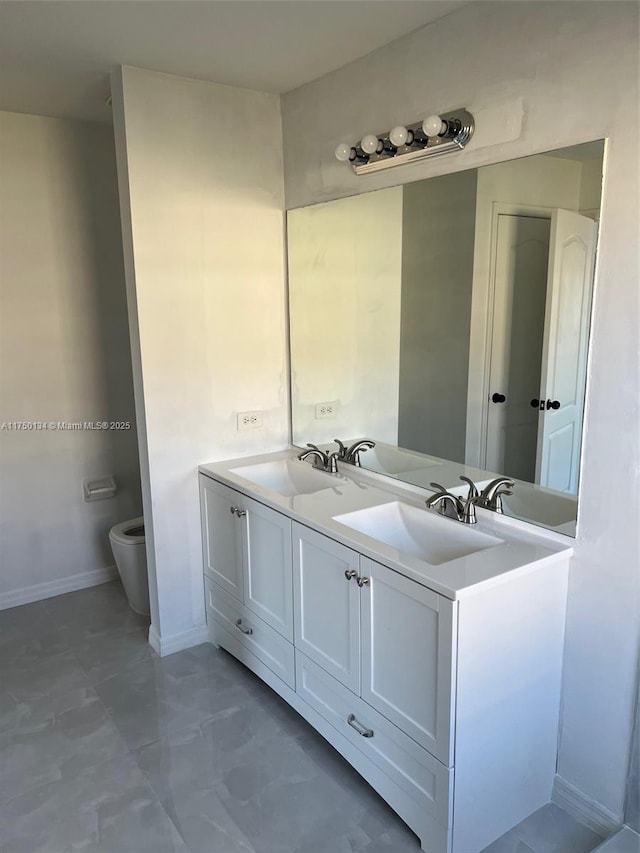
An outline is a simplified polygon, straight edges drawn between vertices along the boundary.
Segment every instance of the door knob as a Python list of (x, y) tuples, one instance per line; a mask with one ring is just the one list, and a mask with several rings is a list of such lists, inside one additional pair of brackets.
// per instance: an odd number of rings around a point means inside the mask
[(357, 573), (355, 570), (351, 569), (349, 570), (345, 570), (344, 574), (346, 579), (349, 580), (354, 579), (352, 578), (356, 577)]
[(506, 401), (506, 396), (497, 392), (492, 395), (491, 399), (493, 403), (502, 403)]
[(547, 410), (551, 409), (556, 410), (560, 408), (561, 404), (559, 401), (555, 400), (551, 401), (552, 400), (547, 399), (546, 404), (546, 408)]
[(540, 404), (540, 400), (537, 398), (532, 398), (530, 402), (530, 406), (533, 408), (538, 408)]
[(369, 578), (360, 576), (358, 577), (357, 578), (357, 582), (358, 586), (362, 588), (364, 586), (368, 585), (369, 583)]

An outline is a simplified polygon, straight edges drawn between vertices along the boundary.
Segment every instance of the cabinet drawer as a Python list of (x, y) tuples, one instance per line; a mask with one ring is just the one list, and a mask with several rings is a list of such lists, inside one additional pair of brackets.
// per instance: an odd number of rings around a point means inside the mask
[[(303, 654), (296, 650), (296, 692), (303, 699), (375, 764), (382, 774), (392, 780), (432, 817), (443, 826), (450, 826), (449, 811), (453, 780), (453, 770), (446, 767), (393, 724), (355, 695)], [(373, 732), (372, 736), (363, 736), (368, 731)], [(374, 787), (376, 780), (369, 780)]]
[(273, 672), (292, 688), (295, 689), (295, 673), (293, 645), (209, 579), (205, 577), (206, 605), (209, 619), (213, 617), (218, 623), (234, 636)]

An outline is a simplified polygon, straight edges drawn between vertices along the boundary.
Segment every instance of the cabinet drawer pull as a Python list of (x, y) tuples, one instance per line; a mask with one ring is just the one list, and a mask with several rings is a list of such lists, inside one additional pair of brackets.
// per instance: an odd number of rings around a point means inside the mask
[(250, 628), (246, 628), (242, 626), (242, 619), (238, 619), (235, 624), (235, 625), (243, 634), (248, 635), (252, 635), (254, 630)]
[(232, 515), (235, 514), (238, 508), (234, 506), (231, 506), (230, 508), (230, 512)]
[(344, 574), (346, 579), (349, 580), (354, 579), (352, 578), (356, 577), (357, 573), (355, 570), (351, 569), (349, 570), (345, 570)]
[(368, 729), (359, 722), (356, 718), (354, 714), (349, 714), (347, 718), (347, 722), (349, 726), (356, 730), (359, 735), (366, 738), (370, 738), (374, 736), (374, 732), (372, 729)]
[(357, 579), (357, 583), (359, 587), (362, 587), (368, 585), (370, 581), (368, 577), (364, 577), (360, 576)]
[(241, 518), (246, 516), (247, 515), (247, 511), (243, 509), (237, 507), (236, 512), (237, 517)]

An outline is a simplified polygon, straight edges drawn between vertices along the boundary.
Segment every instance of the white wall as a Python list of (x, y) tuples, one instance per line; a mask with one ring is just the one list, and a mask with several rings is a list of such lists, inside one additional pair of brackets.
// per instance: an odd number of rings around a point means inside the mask
[[(125, 67), (114, 74), (112, 82), (129, 306), (132, 318), (136, 405), (146, 426), (141, 444), (145, 519), (153, 528), (152, 642), (164, 653), (205, 638), (197, 474), (198, 463), (282, 448), (288, 440), (282, 154), (280, 104), (278, 96), (191, 80)], [(236, 428), (236, 411), (262, 410), (263, 428), (239, 432)]]
[[(402, 187), (290, 212), (288, 220), (288, 261), (292, 366), (292, 399), (293, 441), (298, 444), (331, 442), (336, 436), (344, 441), (370, 433), (380, 440), (396, 444), (398, 437), (398, 384), (400, 345), (400, 320), (402, 265)], [(336, 401), (336, 416), (329, 419), (316, 419), (316, 404)], [(386, 400), (384, 408), (378, 405), (381, 399)]]
[[(115, 576), (107, 532), (112, 525), (140, 514), (140, 492), (114, 150), (111, 129), (100, 125), (0, 112), (0, 421), (131, 421), (131, 431), (1, 430), (0, 435), (0, 552), (3, 556), (0, 577), (0, 607), (7, 607), (100, 582)], [(114, 499), (85, 504), (81, 481), (112, 472), (120, 491)]]
[(595, 219), (599, 219), (599, 212), (601, 192), (602, 175), (602, 171), (600, 158), (596, 157), (586, 161), (582, 164), (580, 198), (580, 213)]
[[(640, 514), (639, 466), (638, 287), (638, 6), (633, 3), (553, 2), (473, 3), (440, 20), (284, 97), (285, 183), (288, 208), (600, 138), (608, 137), (589, 371), (578, 530), (569, 593), (559, 774), (579, 793), (600, 804), (603, 818), (621, 819), (631, 735), (634, 678), (640, 635), (638, 518)], [(334, 159), (333, 148), (342, 139), (357, 141), (364, 134), (460, 105), (475, 113), (479, 128), (465, 152), (360, 178)]]

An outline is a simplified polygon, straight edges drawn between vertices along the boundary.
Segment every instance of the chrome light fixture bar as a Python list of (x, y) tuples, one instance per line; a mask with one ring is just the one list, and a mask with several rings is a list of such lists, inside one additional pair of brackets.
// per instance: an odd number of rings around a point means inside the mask
[(457, 109), (450, 112), (427, 117), (424, 121), (406, 126), (396, 126), (391, 131), (378, 134), (366, 134), (355, 147), (343, 142), (335, 148), (335, 155), (338, 160), (350, 163), (355, 173), (359, 175), (366, 174), (399, 165), (418, 161), (430, 156), (442, 155), (463, 149), (471, 138), (475, 128), (473, 116), (465, 109)]

